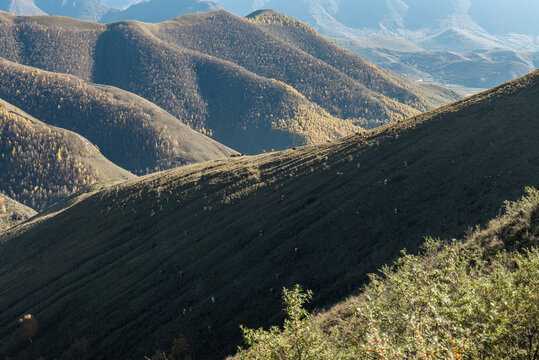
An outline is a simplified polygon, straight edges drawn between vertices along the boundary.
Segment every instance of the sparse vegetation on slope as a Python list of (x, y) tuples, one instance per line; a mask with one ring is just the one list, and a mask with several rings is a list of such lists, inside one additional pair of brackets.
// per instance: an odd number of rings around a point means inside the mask
[(36, 214), (36, 211), (28, 207), (23, 205), (16, 201), (0, 193), (0, 232), (4, 231), (33, 216)]
[(49, 126), (33, 118), (8, 104), (4, 103), (0, 110), (0, 126), (2, 137), (0, 144), (0, 191), (17, 201), (34, 209), (41, 210), (55, 202), (72, 194), (83, 187), (99, 182), (115, 181), (128, 179), (133, 177), (130, 173), (116, 166), (103, 157), (96, 148), (85, 139), (80, 136), (62, 129)]
[(194, 131), (158, 107), (134, 95), (118, 89), (97, 86), (70, 75), (52, 73), (33, 68), (15, 64), (0, 58), (0, 97), (17, 106), (48, 124), (61, 127), (78, 133), (97, 145), (105, 156), (116, 164), (137, 174), (142, 174), (172, 168), (190, 163), (226, 157), (236, 152)]
[(304, 301), (310, 299), (310, 292), (303, 293), (299, 287), (284, 292), (287, 316), (283, 330), (274, 327), (268, 331), (243, 329), (248, 348), (237, 355), (236, 359), (325, 359), (329, 360), (348, 359), (535, 359), (539, 352), (539, 291), (539, 191), (528, 187), (526, 196), (519, 201), (507, 203), (504, 215), (490, 222), (486, 228), (468, 235), (465, 241), (453, 241), (445, 244), (430, 238), (424, 246), (425, 254), (418, 256), (405, 254), (396, 261), (394, 266), (383, 268), (379, 275), (373, 275), (361, 295), (352, 298), (315, 317), (310, 316), (303, 308)]
[[(539, 165), (536, 138), (529, 135), (538, 133), (539, 71), (500, 87), (409, 120), (327, 144), (244, 158), (217, 160), (154, 174), (101, 190), (45, 221), (27, 223), (21, 231), (9, 231), (1, 235), (0, 272), (0, 312), (0, 353), (10, 355), (56, 357), (80, 338), (86, 338), (96, 359), (111, 357), (135, 358), (154, 353), (155, 349), (170, 349), (174, 339), (185, 339), (196, 358), (213, 359), (232, 354), (240, 340), (240, 323), (250, 328), (280, 323), (279, 289), (299, 284), (314, 291), (312, 306), (324, 307), (334, 304), (355, 292), (367, 279), (367, 274), (394, 260), (405, 247), (412, 253), (418, 250), (425, 235), (443, 238), (461, 237), (466, 229), (494, 218), (505, 199), (519, 199), (525, 186), (539, 187)], [(41, 323), (31, 347), (20, 337), (14, 320), (29, 312)]]

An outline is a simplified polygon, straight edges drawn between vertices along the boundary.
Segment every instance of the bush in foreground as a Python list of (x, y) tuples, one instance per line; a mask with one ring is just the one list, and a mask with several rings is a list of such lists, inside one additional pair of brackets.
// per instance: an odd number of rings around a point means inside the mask
[(526, 196), (520, 201), (506, 204), (506, 214), (490, 222), (486, 230), (477, 230), (463, 242), (455, 241), (446, 244), (432, 239), (427, 240), (422, 255), (403, 254), (392, 267), (384, 267), (379, 275), (373, 275), (360, 296), (352, 298), (317, 316), (310, 315), (302, 306), (311, 298), (311, 292), (305, 292), (298, 286), (290, 290), (284, 289), (283, 294), (287, 318), (282, 329), (277, 328), (253, 330), (242, 328), (247, 348), (238, 353), (237, 358), (244, 360), (267, 359), (495, 359), (539, 359), (539, 252), (536, 246), (539, 235), (539, 191), (528, 187)]

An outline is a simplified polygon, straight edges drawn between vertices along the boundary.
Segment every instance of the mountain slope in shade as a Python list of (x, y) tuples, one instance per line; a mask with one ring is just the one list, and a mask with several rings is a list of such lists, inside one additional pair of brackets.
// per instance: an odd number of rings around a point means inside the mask
[(4, 231), (16, 225), (21, 222), (26, 220), (37, 214), (35, 210), (23, 205), (16, 201), (0, 193), (0, 232)]
[(149, 1), (144, 1), (134, 4), (123, 10), (111, 9), (98, 21), (105, 23), (123, 20), (134, 20), (146, 22), (158, 22), (165, 21), (178, 16), (188, 13), (208, 12), (220, 8), (215, 2), (202, 0), (153, 0)]
[[(61, 18), (18, 18), (3, 13), (0, 31), (5, 40), (0, 45), (0, 55), (9, 60), (51, 71), (73, 74), (85, 80), (115, 86), (142, 96), (160, 106), (191, 127), (209, 134), (216, 140), (241, 152), (255, 153), (268, 148), (282, 149), (326, 139), (330, 140), (357, 130), (357, 125), (370, 127), (394, 120), (402, 119), (456, 98), (454, 93), (430, 95), (396, 77), (383, 81), (388, 73), (370, 65), (332, 45), (320, 37), (314, 37), (326, 50), (322, 59), (301, 50), (287, 39), (279, 37), (266, 30), (264, 26), (223, 11), (186, 15), (164, 23), (150, 24), (129, 21), (104, 25)], [(344, 55), (346, 63), (361, 68), (347, 72), (334, 66)], [(313, 123), (325, 124), (319, 129), (292, 124)]]
[(0, 58), (0, 97), (50, 125), (58, 126), (78, 133), (97, 145), (105, 156), (116, 164), (135, 173), (140, 174), (167, 169), (191, 163), (215, 159), (229, 156), (235, 152), (223, 145), (193, 130), (154, 104), (135, 95), (116, 88), (91, 84), (71, 75), (52, 73), (12, 63)]
[[(533, 335), (539, 319), (539, 271), (539, 190), (527, 186), (524, 197), (516, 202), (508, 201), (503, 208), (503, 214), (489, 221), (486, 227), (478, 227), (463, 239), (427, 239), (420, 255), (403, 254), (389, 266), (384, 267), (370, 277), (369, 284), (361, 288), (359, 296), (353, 296), (325, 311), (301, 319), (293, 318), (302, 308), (296, 304), (292, 305), (290, 300), (299, 297), (284, 296), (288, 321), (281, 329), (248, 331), (247, 349), (226, 360), (271, 359), (294, 358), (297, 347), (304, 349), (304, 359), (333, 360), (344, 357), (351, 359), (410, 359), (431, 357), (448, 359), (465, 355), (472, 359), (480, 359), (487, 353), (491, 359), (514, 359), (516, 354), (523, 358), (533, 358), (539, 345), (539, 339)], [(171, 358), (182, 353), (176, 349), (170, 353)], [(301, 288), (295, 287), (296, 296), (301, 294)]]
[(30, 116), (13, 106), (2, 101), (0, 109), (0, 127), (2, 135), (0, 143), (0, 191), (15, 200), (36, 210), (41, 210), (61, 199), (66, 197), (87, 186), (96, 183), (112, 183), (129, 179), (134, 177), (131, 173), (115, 165), (105, 158), (94, 145), (78, 134), (59, 128), (50, 126)]
[[(116, 357), (139, 358), (160, 348), (169, 349), (173, 339), (185, 337), (198, 359), (217, 359), (234, 351), (240, 336), (239, 323), (252, 328), (280, 322), (279, 289), (299, 283), (315, 292), (314, 306), (326, 306), (351, 295), (366, 279), (366, 275), (392, 260), (404, 247), (415, 252), (425, 235), (447, 238), (457, 237), (471, 227), (494, 218), (505, 199), (517, 199), (525, 186), (539, 186), (539, 157), (535, 135), (539, 130), (539, 70), (521, 79), (408, 120), (331, 143), (240, 159), (227, 159), (197, 164), (125, 182), (97, 193), (44, 222), (26, 225), (24, 232), (5, 232), (0, 260), (1, 307), (8, 310), (0, 313), (0, 353), (33, 356), (57, 357), (78, 338), (87, 337), (95, 358)], [(18, 335), (13, 318), (31, 312), (41, 324), (32, 346)]]

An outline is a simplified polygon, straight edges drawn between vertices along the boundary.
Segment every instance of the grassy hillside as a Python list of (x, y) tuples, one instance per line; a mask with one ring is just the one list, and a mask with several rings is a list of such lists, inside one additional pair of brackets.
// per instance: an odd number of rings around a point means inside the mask
[(23, 205), (16, 201), (0, 193), (0, 232), (4, 231), (33, 216), (36, 214), (36, 211), (28, 207)]
[(394, 267), (384, 267), (378, 275), (373, 275), (370, 282), (359, 295), (351, 298), (314, 317), (304, 311), (301, 305), (310, 298), (309, 292), (302, 293), (300, 288), (284, 292), (288, 316), (282, 331), (278, 329), (245, 331), (245, 339), (250, 348), (239, 353), (236, 359), (296, 359), (303, 358), (323, 360), (352, 359), (459, 359), (463, 358), (482, 359), (534, 359), (539, 351), (539, 335), (536, 328), (539, 321), (539, 249), (539, 191), (528, 187), (526, 196), (519, 201), (506, 203), (505, 214), (489, 222), (485, 229), (479, 229), (468, 235), (464, 241), (437, 241), (430, 239), (424, 244), (424, 254), (420, 256), (404, 255), (395, 262)]
[(201, 134), (196, 132), (157, 106), (135, 95), (116, 88), (95, 85), (84, 81), (74, 76), (47, 72), (38, 69), (15, 64), (0, 58), (0, 97), (50, 125), (58, 126), (78, 133), (97, 145), (105, 156), (116, 164), (135, 173), (140, 174), (167, 169), (191, 163), (226, 157), (234, 153), (234, 151)]
[(130, 173), (118, 167), (105, 158), (88, 140), (79, 135), (63, 129), (47, 125), (33, 118), (15, 107), (0, 100), (0, 127), (2, 138), (0, 145), (0, 191), (15, 200), (36, 210), (41, 210), (55, 202), (72, 194), (83, 187), (96, 183), (106, 183), (129, 179), (135, 177)]
[[(156, 348), (169, 349), (174, 338), (185, 339), (196, 358), (215, 359), (231, 353), (240, 341), (239, 323), (253, 328), (280, 322), (279, 289), (299, 283), (315, 292), (313, 306), (328, 306), (355, 292), (371, 272), (396, 258), (402, 248), (417, 251), (425, 235), (446, 238), (461, 236), (469, 228), (494, 218), (505, 199), (517, 199), (525, 186), (538, 186), (539, 164), (535, 135), (538, 131), (539, 71), (500, 87), (400, 123), (326, 144), (246, 158), (218, 160), (189, 166), (133, 180), (100, 191), (59, 214), (21, 230), (4, 233), (0, 257), (0, 307), (7, 310), (0, 313), (0, 354), (57, 357), (78, 339), (86, 338), (94, 358), (135, 357), (153, 353)], [(30, 312), (40, 324), (31, 346), (21, 337), (14, 319)]]
[[(73, 74), (87, 81), (115, 86), (137, 94), (155, 103), (188, 125), (241, 152), (256, 153), (269, 148), (280, 149), (332, 139), (357, 131), (357, 126), (371, 127), (417, 114), (421, 110), (456, 99), (456, 94), (426, 91), (389, 72), (381, 70), (338, 48), (316, 34), (311, 37), (311, 48), (320, 48), (320, 52), (312, 54), (300, 48), (288, 38), (267, 30), (267, 26), (220, 11), (187, 15), (160, 24), (150, 24), (128, 21), (103, 25), (63, 18), (45, 17), (16, 17), (3, 13), (0, 17), (0, 56), (12, 61), (50, 71)], [(294, 126), (315, 121), (322, 126)]]

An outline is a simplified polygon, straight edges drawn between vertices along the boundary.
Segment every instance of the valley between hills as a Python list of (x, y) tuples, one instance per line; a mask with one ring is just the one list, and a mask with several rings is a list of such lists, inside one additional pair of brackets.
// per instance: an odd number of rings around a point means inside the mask
[(539, 211), (539, 70), (467, 98), (443, 87), (412, 82), (338, 47), (304, 23), (269, 9), (242, 17), (220, 10), (185, 15), (155, 24), (131, 21), (103, 24), (56, 16), (16, 16), (0, 11), (0, 357), (8, 359), (357, 359), (475, 358), (526, 359), (539, 351), (538, 265)]

